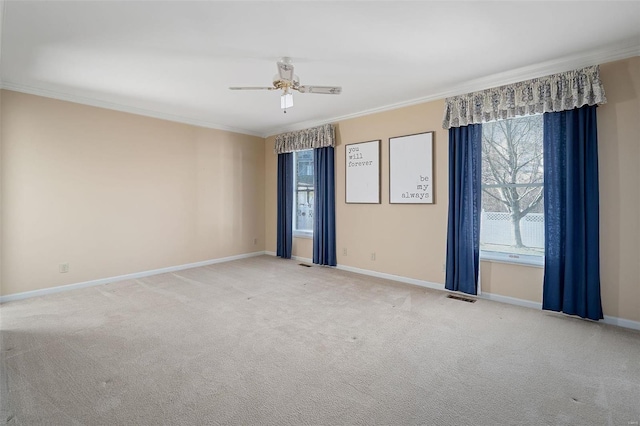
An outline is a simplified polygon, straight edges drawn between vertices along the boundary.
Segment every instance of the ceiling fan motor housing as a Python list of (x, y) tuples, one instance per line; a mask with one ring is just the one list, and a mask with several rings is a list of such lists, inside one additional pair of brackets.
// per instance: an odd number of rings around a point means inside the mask
[(273, 84), (275, 88), (280, 89), (291, 88), (295, 88), (299, 87), (299, 77), (296, 75), (294, 75), (292, 80), (283, 79), (278, 75), (274, 75), (273, 80)]

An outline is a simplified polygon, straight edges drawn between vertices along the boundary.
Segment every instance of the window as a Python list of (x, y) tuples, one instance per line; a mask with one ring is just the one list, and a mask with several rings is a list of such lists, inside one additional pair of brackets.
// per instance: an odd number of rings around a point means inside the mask
[(535, 115), (486, 123), (482, 125), (482, 202), (480, 246), (481, 258), (485, 259), (542, 265), (544, 261), (543, 148), (543, 115)]
[(294, 165), (295, 169), (294, 178), (294, 201), (293, 232), (294, 236), (311, 237), (313, 234), (314, 193), (314, 175), (313, 150), (306, 150), (294, 152)]

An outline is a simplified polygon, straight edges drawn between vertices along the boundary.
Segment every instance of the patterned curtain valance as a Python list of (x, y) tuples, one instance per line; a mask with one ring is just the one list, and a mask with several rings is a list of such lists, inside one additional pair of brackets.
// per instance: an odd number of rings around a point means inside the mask
[(547, 76), (530, 80), (448, 98), (446, 100), (443, 122), (443, 128), (447, 129), (496, 120), (548, 112), (558, 112), (581, 107), (585, 105), (593, 105), (606, 103), (605, 95), (599, 73), (599, 66), (595, 65), (581, 69)]
[(276, 154), (286, 153), (315, 148), (331, 147), (335, 146), (335, 133), (333, 124), (327, 124), (325, 125), (298, 131), (285, 133), (276, 136), (275, 141), (275, 148), (274, 150)]

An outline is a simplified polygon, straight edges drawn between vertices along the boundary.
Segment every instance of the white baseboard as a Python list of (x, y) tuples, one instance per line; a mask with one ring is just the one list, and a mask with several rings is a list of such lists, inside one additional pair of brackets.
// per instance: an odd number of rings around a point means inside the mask
[(621, 318), (604, 315), (604, 319), (601, 321), (606, 324), (613, 325), (636, 330), (640, 330), (640, 322), (638, 321), (629, 320)]
[(12, 294), (4, 296), (0, 296), (0, 303), (14, 301), (77, 289), (111, 283), (126, 280), (146, 277), (159, 274), (215, 264), (263, 255), (265, 251), (256, 252), (214, 259), (152, 270), (105, 278), (65, 285), (42, 289)]
[[(496, 294), (484, 293), (476, 297), (480, 298), (519, 306), (540, 310), (542, 310), (542, 303), (509, 297)], [(604, 315), (604, 319), (598, 322), (636, 330), (640, 330), (640, 322), (621, 318)]]
[[(334, 268), (364, 275), (401, 282), (418, 286), (440, 290), (444, 290), (444, 284), (437, 283), (421, 280), (374, 271), (339, 264)], [(313, 263), (313, 259), (297, 256), (292, 256), (292, 259), (300, 262)], [(273, 256), (277, 256), (275, 252), (266, 251), (265, 254)]]
[(380, 278), (409, 284), (432, 289), (441, 290), (445, 290), (444, 284), (437, 283), (411, 278), (385, 273), (363, 269), (342, 265), (337, 265), (336, 268), (342, 270)]
[[(540, 310), (542, 310), (542, 303), (509, 297), (496, 294), (486, 293), (481, 293), (483, 294), (476, 297), (483, 299), (525, 307)], [(640, 330), (640, 322), (621, 318), (604, 315), (604, 319), (598, 322), (636, 330)], [(558, 314), (562, 314), (560, 311)]]
[(300, 262), (304, 262), (306, 263), (313, 264), (313, 259), (309, 258), (306, 258), (298, 256), (292, 256), (292, 259)]
[[(337, 264), (336, 269), (343, 270), (361, 274), (405, 283), (438, 290), (449, 291), (444, 288), (444, 284), (431, 282), (374, 271)], [(476, 298), (482, 299), (540, 310), (542, 309), (542, 303), (491, 293), (484, 292)], [(637, 330), (640, 330), (640, 322), (605, 315), (601, 323)], [(305, 258), (297, 256), (292, 256), (293, 260), (312, 263), (312, 259)], [(276, 256), (275, 252), (265, 251), (266, 255)]]
[(491, 293), (484, 292), (476, 297), (482, 299), (515, 305), (534, 309), (541, 310), (542, 308), (542, 303), (537, 302), (500, 295)]

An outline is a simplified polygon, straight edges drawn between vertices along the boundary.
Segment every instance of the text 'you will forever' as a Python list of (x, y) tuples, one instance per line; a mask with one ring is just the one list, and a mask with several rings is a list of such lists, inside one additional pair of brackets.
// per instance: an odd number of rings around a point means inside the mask
[(359, 147), (348, 147), (348, 157), (349, 161), (348, 163), (348, 167), (354, 167), (371, 166), (374, 162), (371, 160), (366, 160), (361, 152)]

